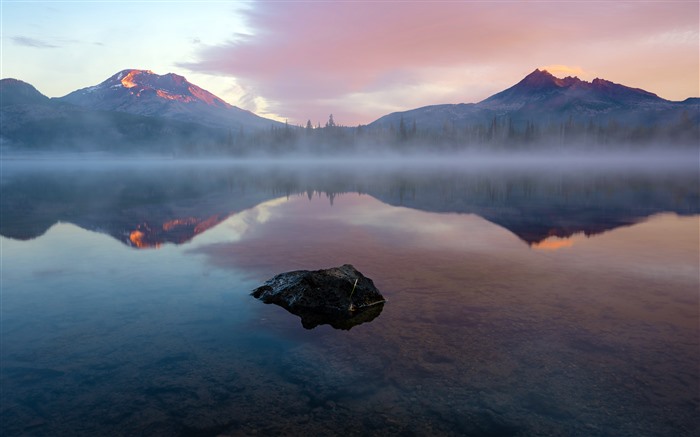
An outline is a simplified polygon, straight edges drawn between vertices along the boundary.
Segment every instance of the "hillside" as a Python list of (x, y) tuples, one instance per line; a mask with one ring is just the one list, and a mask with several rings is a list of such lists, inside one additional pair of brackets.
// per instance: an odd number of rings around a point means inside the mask
[(533, 140), (539, 137), (557, 137), (561, 138), (586, 136), (589, 140), (594, 136), (596, 141), (633, 141), (680, 138), (691, 141), (698, 136), (698, 125), (700, 116), (697, 98), (690, 98), (680, 102), (667, 101), (648, 91), (617, 84), (603, 79), (595, 79), (589, 83), (575, 77), (557, 78), (548, 72), (536, 69), (515, 85), (477, 103), (444, 104), (428, 106), (386, 115), (369, 124), (369, 129), (388, 129), (396, 131), (412, 129), (425, 132), (462, 132), (466, 140), (488, 142), (495, 139), (506, 140), (517, 138), (523, 140)]
[(158, 75), (149, 70), (128, 69), (119, 72), (97, 85), (77, 90), (57, 100), (90, 109), (123, 112), (138, 115), (159, 117), (198, 123), (206, 126), (229, 129), (263, 129), (281, 125), (281, 123), (258, 116), (252, 113), (229, 104), (220, 98), (192, 83), (182, 76), (172, 74)]

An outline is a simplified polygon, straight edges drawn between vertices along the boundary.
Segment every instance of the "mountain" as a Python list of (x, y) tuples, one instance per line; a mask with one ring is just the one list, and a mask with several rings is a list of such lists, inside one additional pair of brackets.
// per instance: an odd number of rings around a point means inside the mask
[(63, 97), (50, 99), (25, 82), (10, 78), (0, 80), (0, 117), (2, 121), (0, 136), (0, 147), (8, 153), (63, 152), (78, 152), (137, 153), (176, 155), (245, 153), (251, 150), (246, 140), (262, 131), (269, 132), (271, 127), (280, 128), (285, 124), (264, 118), (231, 105), (207, 91), (187, 81), (184, 77), (173, 74), (159, 75), (143, 70), (123, 70), (97, 85), (75, 91)]
[(36, 104), (47, 104), (50, 100), (48, 97), (39, 92), (36, 88), (29, 84), (20, 80), (8, 78), (10, 79), (6, 79), (0, 80), (0, 105), (2, 106)]
[(57, 100), (91, 109), (123, 112), (145, 116), (155, 116), (197, 123), (212, 127), (235, 129), (263, 129), (283, 125), (278, 122), (260, 117), (248, 111), (233, 106), (211, 93), (187, 81), (184, 77), (171, 73), (159, 75), (149, 70), (128, 69), (119, 72), (97, 85), (77, 90)]
[(16, 129), (19, 128), (28, 121), (44, 119), (50, 117), (56, 113), (56, 109), (49, 98), (41, 93), (33, 86), (20, 80), (8, 78), (0, 80), (0, 114), (2, 121), (2, 132), (0, 132), (0, 138), (5, 138)]
[(545, 70), (536, 69), (515, 85), (480, 102), (479, 106), (486, 108), (499, 110), (537, 110), (542, 111), (549, 110), (574, 109), (592, 114), (608, 112), (612, 110), (647, 104), (671, 103), (654, 94), (640, 89), (631, 88), (602, 79), (595, 78), (592, 82), (587, 82), (571, 76), (561, 79), (557, 78)]
[(664, 146), (695, 150), (700, 142), (700, 99), (691, 97), (681, 102), (669, 101), (647, 91), (599, 79), (588, 82), (574, 77), (558, 78), (538, 68), (513, 86), (478, 103), (440, 104), (385, 115), (369, 125), (350, 128), (329, 125), (321, 129), (300, 129), (261, 117), (231, 105), (176, 74), (159, 75), (147, 70), (122, 70), (100, 84), (78, 90), (60, 98), (49, 99), (30, 85), (15, 79), (0, 79), (1, 120), (0, 147), (10, 153), (53, 151), (163, 154), (167, 155), (288, 156), (301, 153), (314, 155), (382, 153), (391, 149), (402, 152), (445, 153), (478, 148), (484, 150), (526, 150), (541, 146), (572, 151), (587, 149), (619, 149)]
[(632, 127), (667, 126), (680, 123), (688, 118), (696, 126), (700, 118), (698, 114), (698, 99), (690, 98), (682, 102), (668, 101), (648, 91), (629, 87), (606, 80), (597, 78), (590, 82), (584, 81), (576, 77), (557, 78), (545, 70), (537, 69), (513, 86), (477, 103), (432, 105), (407, 111), (393, 113), (382, 117), (370, 124), (369, 128), (389, 128), (398, 129), (402, 120), (406, 123), (415, 123), (419, 129), (438, 130), (447, 127), (458, 128), (502, 122), (507, 124), (507, 129), (523, 130), (536, 126), (542, 129), (553, 126), (558, 129), (562, 123), (585, 125), (593, 123), (604, 127), (613, 122)]
[(221, 144), (225, 144), (228, 132), (221, 128), (217, 129), (199, 124), (160, 117), (151, 117), (113, 111), (95, 110), (75, 105), (56, 99), (50, 99), (28, 84), (19, 80), (9, 78), (0, 80), (0, 118), (2, 126), (0, 133), (0, 147), (6, 153), (67, 152), (88, 152), (164, 154), (169, 155), (181, 152), (209, 151), (220, 152)]

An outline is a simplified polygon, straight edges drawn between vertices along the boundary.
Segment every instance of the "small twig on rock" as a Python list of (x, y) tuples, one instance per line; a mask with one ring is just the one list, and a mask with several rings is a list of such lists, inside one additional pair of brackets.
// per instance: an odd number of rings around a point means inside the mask
[(351, 312), (355, 310), (355, 307), (353, 303), (352, 302), (352, 297), (354, 293), (357, 283), (359, 278), (357, 278), (354, 283), (354, 285), (349, 297), (350, 303), (349, 307), (349, 311)]

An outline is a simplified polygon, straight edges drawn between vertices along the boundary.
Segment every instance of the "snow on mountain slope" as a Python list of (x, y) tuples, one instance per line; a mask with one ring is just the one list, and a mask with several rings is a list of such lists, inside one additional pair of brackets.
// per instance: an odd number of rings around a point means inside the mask
[(126, 69), (117, 73), (100, 84), (75, 91), (57, 100), (92, 109), (126, 112), (139, 115), (163, 117), (198, 123), (209, 126), (228, 128), (245, 128), (260, 129), (279, 124), (279, 122), (260, 117), (252, 113), (229, 104), (213, 94), (189, 82), (184, 77), (171, 73), (163, 75), (156, 74), (149, 70)]

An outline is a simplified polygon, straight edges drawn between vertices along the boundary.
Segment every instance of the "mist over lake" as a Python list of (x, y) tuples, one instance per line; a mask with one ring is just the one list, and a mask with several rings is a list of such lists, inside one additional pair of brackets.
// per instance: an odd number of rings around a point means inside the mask
[[(3, 434), (12, 435), (392, 435), (694, 435), (698, 430), (699, 339), (698, 320), (700, 191), (696, 163), (659, 154), (656, 159), (624, 157), (561, 159), (523, 155), (507, 161), (490, 155), (454, 158), (301, 160), (294, 162), (56, 159), (2, 160), (0, 213), (2, 252), (1, 413)], [(248, 293), (279, 272), (328, 268), (350, 263), (372, 280), (388, 301), (378, 315), (345, 331), (325, 323), (307, 330), (296, 315), (253, 298)]]

